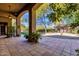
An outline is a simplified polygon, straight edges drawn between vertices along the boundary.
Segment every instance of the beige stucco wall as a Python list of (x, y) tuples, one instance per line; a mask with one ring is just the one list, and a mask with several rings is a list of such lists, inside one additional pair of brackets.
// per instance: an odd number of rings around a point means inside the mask
[(11, 19), (4, 17), (0, 17), (0, 22), (7, 22), (9, 27), (11, 24)]
[[(8, 26), (11, 26), (12, 24), (12, 23), (10, 19), (5, 17), (0, 17), (0, 22), (4, 22), (8, 23)], [(6, 27), (5, 31), (6, 29), (6, 35), (7, 33), (7, 25)]]

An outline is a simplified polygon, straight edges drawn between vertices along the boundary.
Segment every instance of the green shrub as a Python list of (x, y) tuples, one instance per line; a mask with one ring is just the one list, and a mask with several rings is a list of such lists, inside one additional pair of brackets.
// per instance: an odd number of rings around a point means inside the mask
[(11, 26), (8, 26), (8, 30), (7, 37), (11, 37), (15, 35), (15, 27)]
[(56, 32), (56, 30), (54, 29), (47, 29), (47, 32)]
[(27, 41), (29, 42), (33, 42), (37, 43), (40, 37), (40, 33), (36, 32), (30, 33), (30, 37), (28, 33), (26, 33), (22, 32), (23, 35), (24, 33), (24, 37), (29, 40)]
[[(56, 30), (54, 29), (48, 28), (47, 30), (46, 28), (47, 32), (56, 32)], [(38, 29), (37, 32), (44, 33), (45, 32), (45, 29)]]
[(36, 32), (34, 32), (29, 35), (31, 36), (28, 36), (29, 38), (28, 42), (32, 42), (37, 43), (40, 37), (40, 33)]
[(25, 33), (24, 32), (24, 37), (29, 40), (28, 41), (28, 42), (32, 42), (37, 43), (40, 37), (40, 33), (36, 32), (32, 32), (34, 33), (30, 33), (30, 37), (29, 34)]
[(27, 32), (21, 32), (22, 35), (27, 39), (28, 39), (29, 33)]
[(78, 57), (79, 55), (79, 49), (74, 50), (76, 51)]
[(30, 37), (28, 33), (29, 32), (21, 32), (21, 35), (22, 33), (27, 40), (28, 38), (28, 42), (33, 42), (37, 43), (40, 37), (40, 33), (36, 32), (30, 33)]
[(29, 38), (29, 34), (27, 33), (23, 35), (25, 36), (24, 37), (27, 39)]
[(79, 34), (79, 30), (77, 30), (78, 35)]
[(38, 29), (37, 32), (41, 32), (41, 33), (45, 32), (45, 29)]

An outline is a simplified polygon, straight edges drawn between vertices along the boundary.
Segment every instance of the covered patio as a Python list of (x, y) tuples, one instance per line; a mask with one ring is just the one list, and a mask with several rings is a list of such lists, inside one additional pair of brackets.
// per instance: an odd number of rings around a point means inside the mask
[[(42, 3), (36, 4), (36, 3), (14, 3), (14, 4), (10, 3), (8, 4), (8, 3), (2, 3), (2, 4), (0, 4), (0, 18), (1, 20), (0, 20), (0, 23), (1, 25), (0, 25), (1, 31), (0, 31), (0, 35), (7, 35), (9, 33), (9, 30), (11, 27), (12, 26), (12, 19), (14, 19), (16, 23), (16, 33), (15, 34), (16, 34), (16, 36), (20, 36), (21, 33), (21, 26), (20, 25), (21, 25), (21, 21), (20, 21), (20, 18), (26, 13), (27, 10), (29, 12), (29, 35), (30, 35), (30, 33), (35, 32), (36, 31), (36, 9), (38, 9), (40, 7), (40, 5), (42, 5)], [(5, 7), (4, 9), (3, 7)], [(6, 23), (6, 25), (4, 23)], [(2, 28), (4, 28), (2, 29)], [(2, 31), (3, 30), (3, 31)]]
[[(20, 19), (22, 15), (26, 13), (27, 10), (29, 13), (29, 36), (31, 35), (32, 32), (36, 32), (36, 10), (43, 4), (41, 3), (25, 3), (27, 4), (23, 3), (24, 4), (20, 3), (22, 4), (18, 3), (12, 4), (13, 3), (7, 4), (9, 3), (3, 3), (1, 4), (0, 5), (0, 25), (1, 23), (0, 28), (0, 36), (7, 35), (8, 31), (10, 28), (11, 25), (12, 27), (12, 19), (15, 19), (16, 21), (16, 30), (15, 37), (3, 38), (5, 37), (0, 38), (0, 56), (72, 56), (77, 55), (76, 51), (75, 50), (79, 48), (79, 37), (74, 37), (74, 38), (70, 36), (64, 36), (60, 37), (62, 36), (51, 35), (51, 36), (47, 34), (47, 35), (42, 36), (42, 39), (39, 40), (39, 43), (31, 43), (27, 42), (27, 39), (23, 38), (25, 37), (20, 37), (21, 31), (20, 24), (21, 26), (20, 21)], [(28, 41), (30, 38), (30, 37), (29, 38)], [(4, 24), (5, 23), (7, 24)], [(4, 29), (1, 29), (2, 28)]]

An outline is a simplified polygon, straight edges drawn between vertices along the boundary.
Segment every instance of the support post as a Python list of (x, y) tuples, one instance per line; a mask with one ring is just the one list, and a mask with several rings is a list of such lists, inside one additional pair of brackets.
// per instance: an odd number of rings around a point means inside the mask
[(36, 31), (36, 11), (32, 9), (30, 9), (29, 12), (29, 39), (27, 40), (29, 40), (32, 38), (30, 37), (31, 33), (32, 33)]
[(35, 32), (36, 30), (36, 11), (32, 10), (29, 10), (29, 33)]
[(20, 36), (21, 32), (20, 23), (20, 19), (17, 19), (16, 17), (16, 36)]

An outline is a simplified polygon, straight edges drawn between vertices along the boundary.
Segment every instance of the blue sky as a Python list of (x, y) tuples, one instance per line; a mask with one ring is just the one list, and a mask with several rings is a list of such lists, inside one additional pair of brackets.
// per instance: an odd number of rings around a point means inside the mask
[[(27, 20), (27, 22), (23, 22), (22, 24), (24, 24), (26, 26), (30, 25), (29, 24), (29, 13), (27, 12), (21, 17)], [(37, 25), (41, 25), (41, 23), (42, 19), (37, 19), (36, 24)], [(51, 23), (46, 16), (45, 21), (45, 23)]]
[(29, 24), (29, 13), (27, 11), (22, 17), (22, 18), (27, 20), (27, 22), (23, 22), (22, 24), (24, 24), (26, 26), (30, 25)]
[[(21, 17), (27, 20), (27, 22), (23, 22), (22, 24), (26, 25), (24, 26), (29, 26), (29, 13), (27, 12)], [(44, 21), (45, 22), (47, 27), (50, 26), (52, 26), (53, 23), (49, 21), (50, 20), (46, 17)], [(41, 19), (37, 19), (36, 22), (36, 26), (42, 25), (43, 18)], [(72, 21), (66, 18), (65, 19), (61, 21), (65, 24), (66, 24), (71, 22)]]

